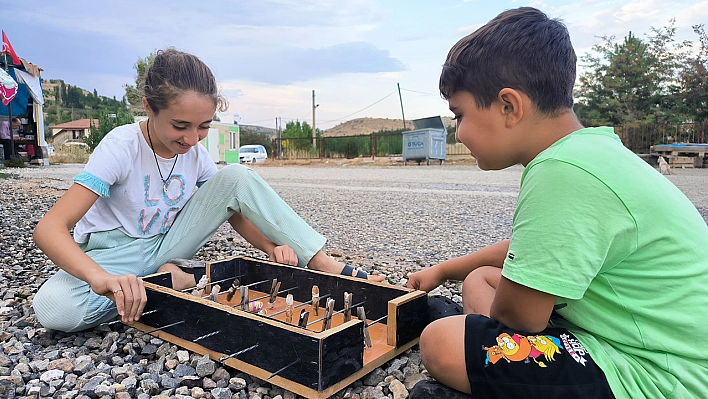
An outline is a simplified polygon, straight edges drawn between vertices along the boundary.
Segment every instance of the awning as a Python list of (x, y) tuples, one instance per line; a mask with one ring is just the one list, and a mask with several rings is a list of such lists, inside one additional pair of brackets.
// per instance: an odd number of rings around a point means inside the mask
[(39, 78), (21, 70), (15, 70), (18, 83), (25, 83), (27, 86), (36, 104), (44, 105), (43, 92), (41, 87), (41, 83)]

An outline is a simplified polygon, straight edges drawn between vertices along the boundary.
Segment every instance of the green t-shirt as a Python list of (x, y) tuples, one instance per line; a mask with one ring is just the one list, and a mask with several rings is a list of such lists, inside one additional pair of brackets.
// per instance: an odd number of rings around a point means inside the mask
[(568, 304), (557, 312), (566, 319), (557, 325), (574, 333), (605, 374), (616, 398), (708, 398), (708, 227), (692, 203), (667, 179), (624, 147), (611, 128), (586, 128), (570, 134), (543, 151), (528, 164), (523, 174), (509, 251), (502, 273), (508, 280), (557, 296), (556, 304)]

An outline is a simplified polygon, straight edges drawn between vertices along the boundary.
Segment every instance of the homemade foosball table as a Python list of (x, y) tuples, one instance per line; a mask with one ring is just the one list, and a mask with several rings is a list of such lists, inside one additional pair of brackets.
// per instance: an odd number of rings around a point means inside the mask
[(428, 320), (427, 295), (423, 292), (347, 276), (337, 275), (245, 257), (236, 257), (206, 264), (206, 274), (196, 287), (180, 291), (172, 289), (170, 273), (162, 273), (143, 277), (149, 301), (136, 328), (189, 350), (208, 355), (215, 360), (308, 398), (328, 398), (394, 357), (416, 344)]

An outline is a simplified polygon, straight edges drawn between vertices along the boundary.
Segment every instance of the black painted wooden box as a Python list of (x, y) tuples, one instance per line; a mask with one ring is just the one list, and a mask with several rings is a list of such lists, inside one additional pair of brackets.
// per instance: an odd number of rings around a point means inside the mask
[[(221, 281), (222, 293), (216, 302), (171, 289), (170, 274), (164, 273), (144, 277), (148, 300), (144, 312), (157, 311), (143, 316), (135, 326), (144, 332), (182, 321), (178, 324), (153, 332), (155, 336), (201, 354), (208, 354), (215, 360), (251, 348), (238, 356), (223, 360), (225, 364), (309, 398), (327, 398), (417, 343), (420, 335), (427, 322), (427, 295), (423, 292), (346, 276), (336, 275), (244, 257), (237, 257), (207, 264), (207, 274), (211, 282)], [(226, 290), (237, 276), (242, 286), (267, 280), (251, 287), (250, 300), (267, 295), (274, 277), (281, 282), (280, 290), (293, 295), (296, 305), (312, 300), (312, 285), (318, 285), (321, 297), (335, 298), (334, 311), (342, 310), (344, 291), (353, 294), (353, 304), (363, 303), (372, 339), (372, 347), (364, 347), (364, 322), (358, 319), (354, 308), (352, 320), (344, 323), (341, 314), (334, 316), (330, 329), (321, 332), (319, 324), (306, 329), (297, 326), (297, 313), (292, 324), (285, 323), (282, 314), (276, 317), (268, 316), (285, 307), (285, 294), (279, 295), (275, 308), (261, 315), (243, 311), (237, 305), (239, 294), (230, 301), (226, 301)], [(319, 309), (319, 316), (315, 316), (310, 305), (302, 306), (310, 311), (310, 320), (324, 316), (324, 307)], [(196, 339), (212, 333), (216, 333), (205, 338)]]

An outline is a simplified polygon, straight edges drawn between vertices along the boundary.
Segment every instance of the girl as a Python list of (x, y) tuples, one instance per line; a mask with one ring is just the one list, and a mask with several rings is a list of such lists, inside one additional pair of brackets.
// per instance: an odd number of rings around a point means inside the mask
[[(367, 278), (367, 274), (335, 261), (321, 250), (327, 240), (312, 229), (252, 170), (240, 165), (233, 165), (218, 171), (205, 148), (196, 144), (207, 135), (214, 112), (226, 110), (226, 101), (218, 92), (215, 79), (209, 68), (195, 56), (172, 49), (159, 51), (146, 74), (143, 102), (148, 117), (146, 121), (116, 128), (105, 136), (90, 158), (83, 172), (74, 178), (74, 183), (38, 223), (34, 232), (35, 243), (61, 270), (44, 284), (36, 294), (33, 304), (38, 319), (45, 328), (66, 331), (83, 330), (120, 315), (123, 322), (130, 324), (138, 320), (146, 303), (146, 294), (140, 277), (163, 270), (171, 272), (175, 289), (196, 285), (195, 278), (167, 261), (173, 258), (191, 258), (226, 219), (245, 239), (277, 262), (308, 267), (318, 270)], [(370, 276), (371, 280), (382, 281), (383, 276)]]

